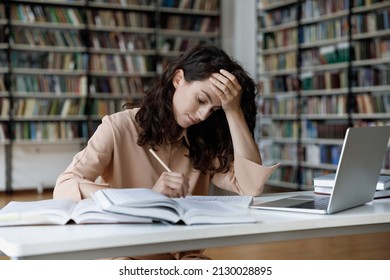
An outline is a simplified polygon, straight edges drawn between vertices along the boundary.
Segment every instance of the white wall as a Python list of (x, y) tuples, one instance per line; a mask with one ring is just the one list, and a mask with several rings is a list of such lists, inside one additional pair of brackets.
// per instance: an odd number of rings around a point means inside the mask
[(222, 47), (232, 56), (248, 71), (252, 78), (256, 78), (256, 31), (257, 25), (256, 4), (256, 0), (221, 0), (222, 18)]
[(81, 149), (81, 143), (57, 144), (54, 143), (46, 145), (30, 143), (22, 145), (14, 144), (13, 148), (12, 163), (12, 190), (25, 189), (36, 189), (40, 191), (44, 188), (50, 188), (54, 187), (56, 180), (60, 173), (62, 173), (71, 162), (75, 154)]

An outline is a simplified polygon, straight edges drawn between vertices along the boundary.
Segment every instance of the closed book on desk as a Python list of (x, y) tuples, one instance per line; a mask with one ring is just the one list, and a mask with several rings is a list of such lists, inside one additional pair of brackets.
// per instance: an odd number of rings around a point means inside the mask
[[(188, 225), (199, 224), (216, 224), (239, 223), (253, 223), (257, 220), (250, 215), (248, 207), (253, 197), (242, 196), (222, 197), (194, 196), (188, 196), (185, 198), (171, 198), (146, 188), (132, 188), (130, 189), (105, 189), (97, 191), (93, 195), (94, 200), (105, 210), (107, 211), (135, 216), (150, 218), (158, 222), (162, 222), (174, 224), (184, 224)], [(242, 206), (238, 207), (239, 203)]]
[(142, 217), (136, 217), (107, 212), (103, 211), (93, 199), (85, 199), (78, 202), (63, 199), (47, 199), (49, 200), (29, 201), (10, 201), (5, 207), (0, 210), (0, 226), (34, 225), (49, 225), (47, 224), (63, 225), (73, 221), (75, 223), (79, 224), (102, 223), (151, 223), (153, 220)]
[[(314, 187), (334, 187), (335, 173), (331, 173), (329, 174), (323, 175), (313, 178), (313, 183)], [(376, 188), (376, 190), (385, 190), (390, 189), (390, 176), (384, 175), (380, 175), (382, 176), (379, 176)]]
[[(332, 187), (326, 187), (314, 186), (314, 193), (318, 194), (329, 195), (330, 195), (332, 191)], [(390, 198), (390, 190), (376, 190), (375, 194), (374, 195), (374, 199), (386, 198)]]

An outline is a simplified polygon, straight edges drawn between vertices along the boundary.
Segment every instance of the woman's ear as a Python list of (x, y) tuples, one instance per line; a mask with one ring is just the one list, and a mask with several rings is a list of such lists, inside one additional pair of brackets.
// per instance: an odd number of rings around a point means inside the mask
[(177, 88), (180, 84), (180, 83), (184, 81), (184, 73), (182, 69), (178, 69), (178, 71), (177, 69), (173, 78), (173, 81), (172, 81), (175, 88)]

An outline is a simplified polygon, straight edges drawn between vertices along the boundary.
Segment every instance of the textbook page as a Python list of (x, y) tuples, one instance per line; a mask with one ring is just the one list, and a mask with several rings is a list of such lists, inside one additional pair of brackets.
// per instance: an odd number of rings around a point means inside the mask
[(216, 200), (212, 201), (193, 200), (184, 198), (176, 199), (180, 205), (182, 210), (181, 215), (181, 219), (184, 223), (188, 225), (195, 224), (218, 224), (241, 223), (252, 223), (256, 222), (256, 219), (250, 215), (249, 209), (241, 209), (227, 204), (221, 201)]
[(72, 221), (78, 224), (95, 223), (150, 223), (153, 221), (149, 218), (144, 218), (112, 213), (104, 211), (100, 207), (93, 199), (85, 199), (78, 202), (62, 199), (46, 199), (48, 200), (30, 201), (10, 201), (4, 208), (0, 210), (0, 226), (27, 225), (37, 225), (41, 224), (48, 225), (64, 225), (71, 221)]
[(253, 196), (238, 195), (220, 196), (205, 196), (191, 195), (193, 196), (188, 196), (184, 199), (190, 200), (203, 201), (219, 201), (231, 206), (241, 207), (245, 208), (249, 208), (249, 207), (253, 200)]
[(76, 204), (76, 202), (69, 200), (57, 200), (47, 199), (49, 200), (31, 201), (12, 201), (0, 210), (0, 226), (24, 225), (45, 224), (54, 224), (63, 225), (68, 222), (72, 211)]
[(77, 203), (72, 212), (70, 219), (74, 221), (74, 222), (78, 224), (103, 223), (152, 223), (152, 220), (148, 218), (138, 217), (121, 214), (113, 213), (105, 211), (92, 199), (83, 199)]
[[(105, 210), (111, 212), (151, 218), (156, 221), (172, 223), (199, 224), (243, 223), (256, 222), (254, 218), (249, 213), (249, 208), (245, 209), (239, 209), (229, 204), (215, 199), (211, 200), (187, 197), (188, 198), (171, 198), (146, 188), (130, 188), (128, 189), (105, 189), (97, 191), (93, 195), (94, 200)], [(248, 198), (244, 198), (245, 203), (248, 203)]]
[[(178, 222), (178, 216), (179, 208), (178, 204), (173, 202), (170, 198), (149, 189), (143, 189), (104, 189), (97, 191), (92, 194), (92, 197), (103, 210), (110, 212), (129, 215), (133, 216), (150, 218), (156, 221), (164, 220), (173, 223)], [(152, 200), (147, 194), (151, 194)], [(153, 193), (158, 194), (155, 197)]]

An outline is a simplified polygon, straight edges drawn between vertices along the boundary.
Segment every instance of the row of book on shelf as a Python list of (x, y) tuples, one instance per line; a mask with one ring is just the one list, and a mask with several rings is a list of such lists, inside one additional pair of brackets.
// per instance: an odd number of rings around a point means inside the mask
[[(376, 38), (362, 41), (354, 42), (351, 48), (349, 43), (345, 42), (332, 45), (304, 50), (301, 53), (301, 64), (303, 68), (310, 67), (347, 62), (351, 60), (355, 61), (384, 58), (385, 59), (390, 56), (390, 42), (388, 38)], [(264, 64), (267, 71), (294, 69), (297, 65), (296, 54), (295, 52), (284, 52), (286, 53), (270, 54), (264, 54)], [(267, 42), (268, 45), (274, 45), (273, 43)], [(269, 36), (264, 37), (269, 39)]]
[(30, 52), (13, 51), (11, 54), (11, 63), (13, 67), (18, 68), (37, 68), (50, 70), (54, 69), (61, 70), (86, 70), (88, 63), (88, 58), (87, 54), (83, 53), (68, 53), (46, 52), (38, 52), (28, 51)]
[[(86, 108), (86, 98), (74, 98), (58, 99), (48, 98), (49, 99), (42, 98), (20, 98), (15, 101), (13, 109), (14, 111), (14, 116), (34, 117), (47, 116), (59, 116), (63, 117), (74, 116), (84, 116)], [(135, 101), (134, 99), (129, 97), (127, 98), (123, 97), (118, 99), (111, 100), (101, 99), (95, 99), (89, 104), (90, 110), (92, 115), (97, 115), (102, 116), (116, 112), (121, 110), (122, 106), (127, 103)], [(9, 99), (4, 97), (0, 99), (0, 117), (8, 117), (10, 110), (10, 103)]]
[(172, 16), (167, 16), (162, 24), (162, 28), (172, 30), (179, 30), (196, 31), (204, 33), (209, 32), (215, 32), (218, 25), (218, 19), (216, 18), (214, 19), (211, 17), (195, 18), (171, 15)]
[[(298, 122), (298, 120), (271, 120), (273, 121), (263, 119), (260, 123), (261, 131), (261, 135), (263, 139), (274, 138), (277, 140), (279, 138), (291, 138), (296, 140), (299, 136), (302, 139), (315, 139), (319, 140), (326, 139), (344, 139), (346, 130), (349, 126), (346, 119), (332, 120), (309, 120), (309, 119)], [(369, 120), (360, 119), (354, 121), (354, 126), (358, 127), (371, 126), (390, 126), (390, 121), (385, 119)]]
[(390, 8), (384, 9), (378, 9), (374, 11), (367, 13), (354, 15), (352, 18), (352, 23), (354, 27), (354, 33), (367, 32), (374, 32), (380, 30), (388, 30), (390, 27)]
[[(85, 47), (81, 40), (81, 36), (77, 31), (67, 30), (60, 31), (58, 30), (51, 30), (27, 29), (16, 28), (11, 34), (11, 42), (24, 45), (45, 47), (49, 46), (72, 47)], [(97, 34), (91, 34), (91, 45), (95, 52), (104, 49), (109, 49), (114, 52), (115, 50), (122, 55), (131, 55), (131, 52), (137, 50), (151, 50), (150, 39), (142, 35), (129, 34), (113, 32), (101, 32)], [(180, 37), (176, 38), (167, 38), (161, 41), (160, 50), (161, 52), (170, 51), (183, 51), (193, 46), (203, 42), (204, 40), (200, 38), (187, 38)]]
[(51, 99), (37, 98), (22, 98), (15, 101), (13, 109), (16, 116), (44, 116), (55, 115), (64, 117), (69, 116), (78, 116), (84, 114), (85, 110), (86, 99), (84, 98)]
[[(262, 145), (261, 150), (263, 157), (269, 160), (279, 161), (282, 160), (290, 162), (297, 162), (299, 160), (306, 164), (315, 165), (330, 165), (336, 167), (338, 164), (342, 149), (341, 143), (342, 143), (340, 138), (340, 145), (334, 144), (302, 144), (301, 143), (299, 147), (296, 143), (291, 144), (281, 143), (266, 144)], [(384, 166), (385, 169), (389, 169), (388, 162), (389, 157), (390, 153), (387, 151)], [(298, 147), (300, 152), (298, 156)]]
[[(13, 82), (15, 86), (14, 93), (19, 94), (24, 94), (28, 97), (33, 97), (33, 95), (39, 93), (48, 95), (47, 97), (54, 95), (59, 98), (67, 95), (85, 97), (87, 94), (87, 76), (64, 76), (42, 75), (24, 75), (22, 76), (16, 76)], [(92, 95), (99, 93), (110, 93), (113, 95), (118, 96), (132, 94), (138, 95), (144, 92), (144, 83), (140, 77), (106, 77), (90, 77), (90, 83), (89, 90)], [(0, 109), (0, 115), (7, 115), (9, 106), (6, 103), (8, 98), (3, 98), (0, 102), (0, 108), (7, 108), (5, 109)], [(0, 92), (7, 92), (3, 77), (0, 76)]]
[(16, 75), (12, 81), (14, 86), (14, 92), (28, 95), (29, 94), (33, 95), (35, 93), (44, 93), (56, 95), (59, 97), (68, 94), (80, 96), (87, 96), (87, 76), (66, 76), (44, 75)]
[[(347, 104), (348, 102), (348, 95), (338, 95), (326, 96), (321, 96), (303, 97), (300, 104), (301, 114), (316, 114), (320, 115), (325, 114), (338, 114), (340, 115), (347, 114), (348, 110)], [(353, 98), (355, 104), (351, 111), (353, 113), (365, 114), (386, 113), (390, 113), (390, 95), (387, 93), (376, 93), (372, 94), (368, 93), (364, 93), (356, 94)], [(261, 106), (261, 112), (265, 115), (277, 115), (296, 114), (297, 110), (297, 100), (295, 97), (287, 96), (284, 98), (280, 98), (274, 99), (269, 99), (264, 101)]]
[(302, 67), (339, 63), (351, 60), (359, 60), (381, 58), (387, 58), (390, 54), (390, 42), (388, 38), (384, 37), (379, 37), (377, 38), (369, 39), (353, 42), (351, 46), (348, 42), (339, 43), (336, 45), (331, 45), (302, 51)]
[(321, 0), (309, 0), (311, 1), (306, 1), (301, 4), (302, 17), (304, 19), (317, 18), (317, 17), (343, 11), (347, 11), (349, 8), (349, 1), (329, 0), (325, 1)]
[(79, 32), (80, 31), (70, 30), (38, 29), (19, 27), (14, 27), (11, 32), (11, 44), (18, 44), (32, 46), (48, 47), (49, 46), (66, 47), (73, 48), (80, 47), (84, 47), (85, 45)]
[(154, 14), (150, 13), (130, 11), (122, 11), (100, 10), (87, 10), (87, 22), (90, 26), (105, 27), (122, 27), (141, 28), (153, 28), (153, 20)]
[[(319, 17), (330, 16), (334, 14), (339, 14), (348, 13), (349, 7), (349, 1), (336, 1), (338, 0), (326, 1), (319, 0), (315, 1), (305, 1), (301, 3), (301, 20), (308, 20)], [(352, 17), (353, 26), (356, 28), (355, 31), (374, 31), (378, 29), (385, 29), (389, 28), (389, 9), (378, 9), (374, 11), (370, 11), (363, 13), (354, 13)], [(262, 21), (263, 27), (271, 27), (296, 21), (297, 17), (297, 8), (293, 5), (286, 5), (286, 6), (278, 9), (270, 10), (263, 16)], [(361, 5), (354, 3), (353, 7), (371, 6), (372, 2)], [(333, 17), (329, 17), (329, 21), (333, 21)], [(382, 2), (384, 1), (373, 1), (375, 3)], [(268, 5), (263, 4), (265, 8)], [(346, 16), (343, 17), (345, 20)]]
[[(318, 90), (341, 89), (346, 89), (348, 85), (348, 77), (346, 69), (336, 69), (320, 72), (306, 71), (301, 74), (302, 90)], [(352, 68), (352, 75), (356, 78), (351, 81), (353, 87), (382, 86), (390, 85), (390, 70), (386, 68), (374, 66), (356, 67)], [(288, 79), (285, 80), (280, 78), (272, 83), (274, 90), (269, 86), (271, 92), (276, 91), (293, 90), (291, 83)]]
[(11, 5), (11, 18), (15, 20), (32, 23), (43, 23), (47, 22), (64, 24), (79, 25), (83, 23), (82, 16), (78, 10), (74, 8), (67, 8), (51, 6), (31, 5), (17, 4), (19, 5)]
[(100, 123), (100, 121), (89, 123), (82, 121), (43, 121), (31, 121), (27, 122), (21, 121), (13, 123), (12, 136), (6, 123), (0, 123), (0, 141), (11, 139), (11, 135), (14, 140), (43, 141), (72, 140), (78, 139), (87, 140), (89, 136), (89, 130), (90, 128), (93, 132)]
[[(334, 45), (322, 46), (317, 48), (305, 49), (302, 50), (302, 66), (306, 67), (320, 65), (344, 62), (351, 60), (358, 60), (376, 58), (384, 58), (389, 56), (389, 41), (387, 37), (373, 37), (364, 40), (354, 41), (351, 45), (347, 42), (341, 42)], [(288, 30), (283, 30), (272, 33), (265, 33), (263, 40), (263, 51), (272, 50), (275, 48), (279, 48), (295, 46), (299, 43), (296, 38), (297, 34), (297, 31), (293, 29), (286, 29)]]
[(47, 70), (53, 69), (69, 71), (70, 70), (88, 70), (88, 63), (92, 71), (111, 71), (119, 73), (139, 73), (143, 74), (152, 71), (153, 65), (152, 58), (143, 55), (117, 54), (92, 54), (89, 56), (84, 53), (67, 53), (45, 52), (25, 52), (15, 51), (11, 53), (11, 62), (14, 68), (31, 68)]
[(287, 6), (282, 9), (279, 9), (271, 10), (268, 12), (261, 18), (262, 22), (262, 27), (266, 28), (289, 23), (294, 22), (297, 18), (297, 10), (295, 6), (291, 5)]
[[(68, 24), (76, 26), (82, 26), (84, 22), (80, 13), (76, 8), (70, 8), (35, 5), (27, 5), (22, 4), (11, 6), (11, 17), (13, 20), (31, 23), (45, 23)], [(142, 28), (149, 27), (153, 27), (154, 23), (154, 13), (142, 11), (116, 10), (86, 10), (87, 22), (90, 26), (132, 27)], [(164, 20), (165, 28), (181, 30), (212, 31), (209, 29), (213, 27), (211, 17), (183, 17), (182, 15), (164, 14)]]
[(174, 8), (185, 9), (201, 10), (206, 11), (214, 11), (218, 9), (218, 5), (220, 0), (165, 0), (161, 1), (161, 6), (164, 7)]
[[(88, 127), (87, 123), (83, 122), (63, 122), (65, 121), (55, 122), (52, 121), (48, 122), (18, 122), (14, 124), (14, 128), (13, 135), (15, 140), (41, 141), (45, 140), (46, 141), (71, 140), (78, 139), (88, 139)], [(2, 139), (9, 139), (7, 134), (7, 138)]]
[[(305, 70), (300, 76), (302, 88), (303, 91), (318, 90), (347, 89), (348, 85), (348, 78), (347, 69), (343, 68), (337, 68), (335, 69), (315, 72), (311, 70)], [(353, 87), (384, 86), (390, 85), (390, 69), (374, 65), (369, 65), (362, 67), (353, 67), (352, 72), (354, 79), (350, 80)], [(276, 77), (262, 79), (263, 93), (265, 96), (269, 96), (274, 93), (285, 92), (293, 92), (297, 90), (296, 83), (297, 79), (291, 76), (274, 76)]]
[[(301, 152), (303, 155), (303, 159), (306, 163), (319, 165), (320, 164), (328, 164), (332, 165), (337, 166), (340, 157), (341, 151), (341, 145), (321, 145), (307, 144), (302, 147)], [(298, 157), (297, 148), (299, 147), (295, 144), (274, 144), (270, 145), (263, 145), (262, 150), (263, 157), (272, 160), (280, 160), (297, 161)]]
[(119, 55), (91, 54), (90, 58), (90, 62), (91, 70), (96, 71), (113, 71), (119, 73), (146, 73), (152, 69), (152, 59), (142, 55)]

